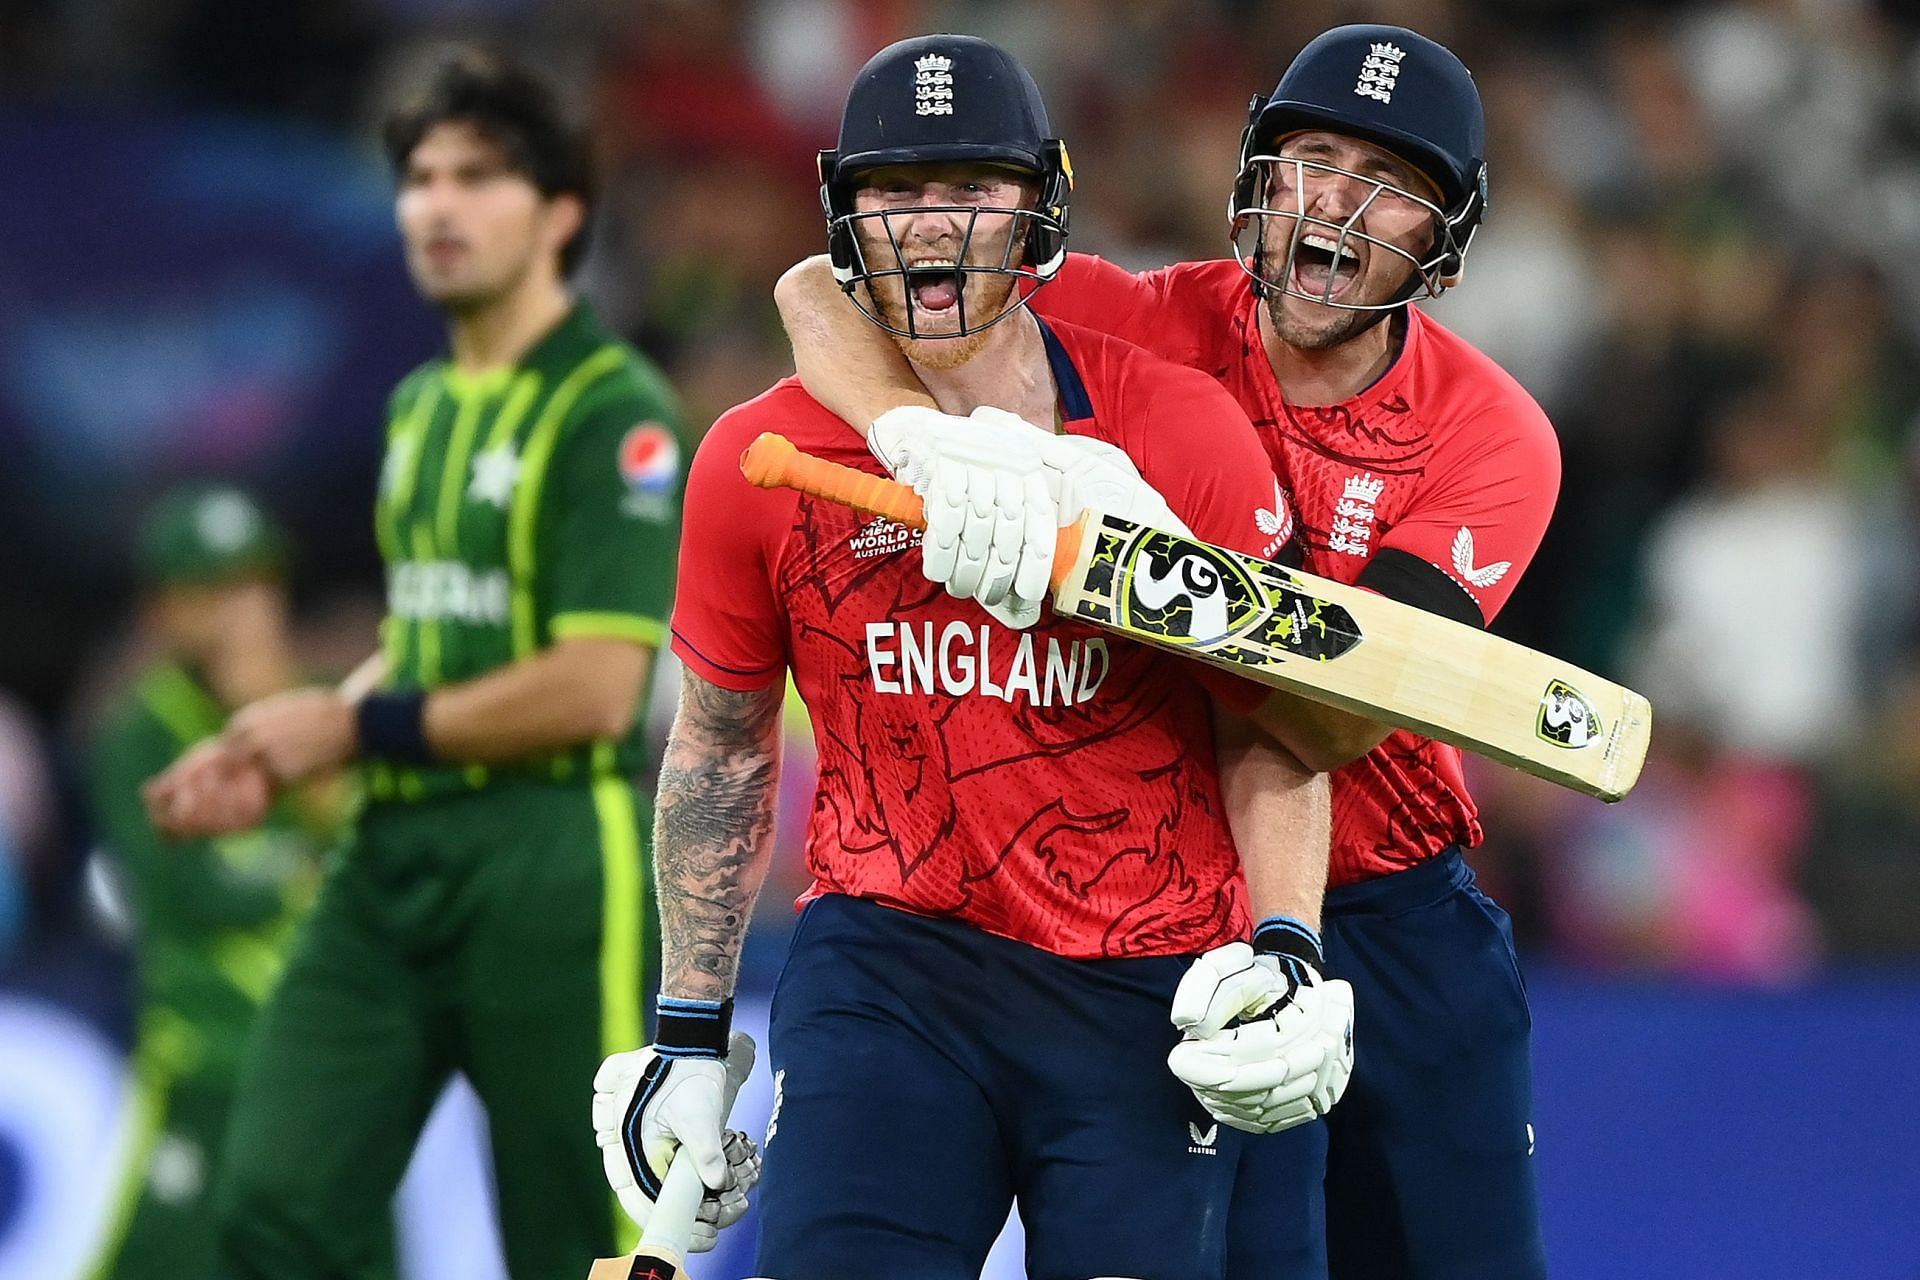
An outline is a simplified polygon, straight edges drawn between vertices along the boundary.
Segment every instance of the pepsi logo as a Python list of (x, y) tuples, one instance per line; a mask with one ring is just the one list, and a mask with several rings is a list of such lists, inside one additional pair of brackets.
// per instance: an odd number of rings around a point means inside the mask
[(618, 463), (621, 476), (629, 488), (639, 493), (663, 493), (671, 490), (677, 480), (680, 469), (680, 445), (673, 432), (660, 423), (648, 422), (634, 426), (627, 432), (620, 445)]

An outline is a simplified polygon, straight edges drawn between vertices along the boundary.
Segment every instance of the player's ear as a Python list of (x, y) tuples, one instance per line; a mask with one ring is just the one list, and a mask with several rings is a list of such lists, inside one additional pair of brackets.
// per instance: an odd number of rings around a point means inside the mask
[(550, 246), (557, 254), (576, 237), (584, 226), (585, 216), (585, 205), (578, 195), (568, 192), (563, 192), (553, 196), (547, 201), (546, 216), (546, 230)]

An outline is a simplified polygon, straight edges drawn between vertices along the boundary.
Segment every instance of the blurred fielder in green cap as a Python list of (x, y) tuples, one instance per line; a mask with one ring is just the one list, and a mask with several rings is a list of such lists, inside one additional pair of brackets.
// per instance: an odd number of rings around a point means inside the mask
[(285, 541), (251, 497), (237, 489), (216, 483), (184, 486), (165, 495), (150, 513), (140, 533), (139, 568), (144, 582), (155, 587), (175, 584), (208, 586), (247, 581), (279, 582), (285, 572)]
[(291, 645), (284, 537), (250, 496), (229, 486), (197, 485), (174, 490), (157, 502), (139, 533), (135, 556), (142, 597), (137, 627), (155, 658), (116, 705), (95, 748), (93, 798), (98, 836), (135, 938), (141, 987), (133, 1103), (121, 1195), (95, 1275), (123, 1280), (175, 1280), (216, 1274), (216, 1238), (210, 1193), (243, 1043), (279, 971), (293, 922), (315, 892), (320, 854), (335, 835), (341, 813), (338, 784), (287, 792), (259, 827), (209, 839), (171, 841), (154, 831), (140, 797), (140, 786), (198, 742), (220, 732), (233, 709), (301, 682)]

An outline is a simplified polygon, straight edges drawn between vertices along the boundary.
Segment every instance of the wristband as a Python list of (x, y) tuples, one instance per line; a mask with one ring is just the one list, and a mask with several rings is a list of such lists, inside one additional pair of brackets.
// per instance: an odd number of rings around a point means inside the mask
[(1253, 947), (1256, 952), (1277, 956), (1295, 981), (1305, 983), (1308, 968), (1317, 973), (1325, 968), (1324, 953), (1320, 934), (1310, 926), (1292, 917), (1276, 914), (1261, 921), (1254, 930)]
[(655, 1053), (662, 1058), (692, 1057), (719, 1058), (726, 1056), (730, 1036), (733, 1001), (695, 1000), (661, 996), (656, 1001)]
[(369, 693), (358, 702), (355, 712), (357, 738), (361, 754), (398, 763), (429, 764), (437, 759), (425, 736), (424, 719), (425, 691)]

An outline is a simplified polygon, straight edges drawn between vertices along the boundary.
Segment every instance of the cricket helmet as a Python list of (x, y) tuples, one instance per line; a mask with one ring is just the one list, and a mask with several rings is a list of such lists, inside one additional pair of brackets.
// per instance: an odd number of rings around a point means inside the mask
[[(987, 40), (965, 35), (936, 34), (900, 41), (880, 51), (858, 73), (846, 101), (836, 147), (819, 153), (822, 204), (827, 218), (829, 251), (836, 279), (872, 321), (903, 337), (964, 336), (985, 328), (1017, 310), (1063, 264), (1073, 174), (1065, 146), (1054, 134), (1037, 85), (1020, 61)], [(910, 287), (914, 276), (888, 223), (888, 211), (856, 212), (853, 203), (861, 175), (883, 166), (961, 162), (1001, 165), (1038, 180), (1040, 191), (1037, 208), (1012, 210), (968, 206), (914, 211), (966, 214), (965, 235), (957, 266), (939, 269), (952, 274), (959, 297), (959, 332), (928, 336), (915, 332), (909, 305), (905, 330), (886, 321), (869, 303), (875, 283), (894, 277)], [(967, 274), (1017, 276), (1012, 303), (980, 323), (971, 323), (964, 311)], [(979, 217), (984, 213), (1018, 220), (1001, 262), (982, 265), (967, 261)], [(887, 231), (890, 260), (871, 262), (854, 230), (862, 218)], [(864, 301), (854, 286), (867, 283), (870, 297)]]
[[(1263, 293), (1282, 292), (1350, 310), (1394, 310), (1421, 292), (1436, 297), (1461, 274), (1469, 245), (1484, 215), (1488, 195), (1484, 114), (1478, 89), (1467, 67), (1446, 47), (1404, 27), (1364, 24), (1331, 28), (1302, 48), (1272, 93), (1252, 99), (1228, 213), (1237, 257)], [(1349, 304), (1333, 300), (1334, 278), (1330, 275), (1325, 295), (1294, 288), (1292, 269), (1300, 238), (1310, 228), (1344, 244), (1344, 237), (1354, 237), (1413, 262), (1415, 271), (1402, 295), (1384, 304)], [(1440, 192), (1439, 202), (1328, 164), (1282, 159), (1278, 153), (1286, 137), (1305, 131), (1327, 131), (1372, 143), (1415, 166)], [(1376, 187), (1353, 215), (1338, 222), (1306, 217), (1303, 207), (1269, 208), (1270, 179), (1277, 164), (1295, 168), (1294, 192), (1304, 193), (1306, 171), (1333, 172)], [(1367, 208), (1384, 194), (1424, 206), (1433, 212), (1433, 244), (1416, 254), (1362, 233), (1357, 226)], [(1270, 275), (1257, 259), (1275, 246), (1260, 246), (1250, 255), (1241, 244), (1245, 231), (1259, 231), (1268, 216), (1292, 219), (1293, 229), (1280, 273)]]

